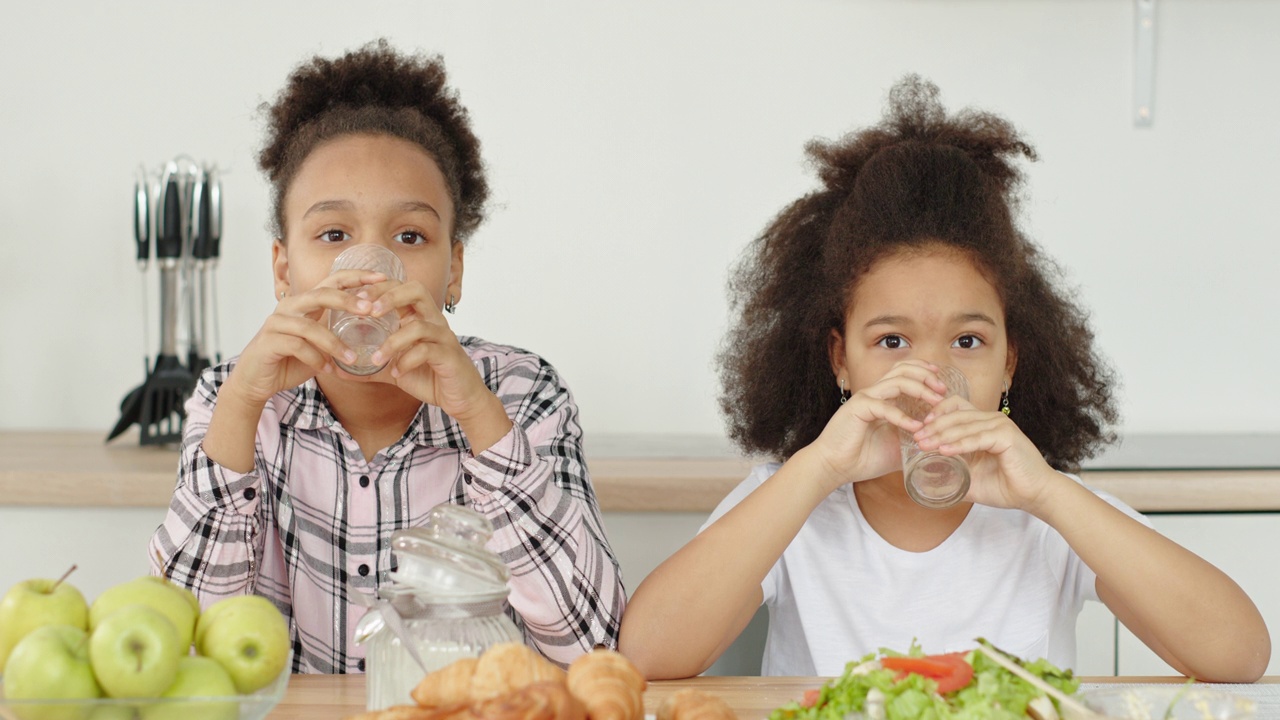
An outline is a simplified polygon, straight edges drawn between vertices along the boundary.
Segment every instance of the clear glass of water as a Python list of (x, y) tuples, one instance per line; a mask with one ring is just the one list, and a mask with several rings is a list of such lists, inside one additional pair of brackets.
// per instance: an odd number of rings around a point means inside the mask
[[(336, 364), (349, 373), (362, 376), (374, 374), (383, 369), (387, 363), (375, 364), (370, 357), (399, 328), (398, 313), (393, 310), (377, 317), (350, 314), (343, 311), (332, 310), (329, 315), (329, 327), (341, 342), (357, 354), (355, 362), (350, 363), (334, 358)], [(347, 249), (336, 258), (331, 269), (331, 274), (338, 271), (355, 269), (381, 273), (389, 279), (404, 281), (404, 271), (402, 263), (396, 254), (383, 246), (370, 244), (360, 244)], [(354, 294), (360, 292), (359, 287), (347, 289), (347, 293)]]
[[(910, 433), (900, 430), (901, 447), (905, 488), (909, 496), (920, 505), (932, 508), (946, 508), (960, 502), (966, 494), (970, 484), (970, 473), (966, 461), (958, 456), (946, 456), (934, 451), (922, 451)], [(969, 394), (967, 379), (957, 368), (946, 366), (937, 374), (947, 387), (945, 397), (958, 396), (968, 400)], [(899, 407), (910, 416), (921, 421), (928, 415), (932, 408), (927, 402), (914, 398), (904, 397), (899, 400)]]

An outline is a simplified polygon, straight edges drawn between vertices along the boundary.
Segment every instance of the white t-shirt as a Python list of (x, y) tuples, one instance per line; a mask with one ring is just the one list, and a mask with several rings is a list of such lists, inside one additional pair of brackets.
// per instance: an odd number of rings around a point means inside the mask
[[(883, 647), (905, 652), (914, 638), (928, 654), (970, 650), (979, 636), (1018, 656), (1030, 659), (1044, 657), (1063, 669), (1075, 666), (1075, 621), (1085, 599), (1097, 600), (1094, 575), (1056, 531), (1026, 512), (975, 504), (955, 532), (934, 549), (919, 554), (894, 547), (877, 534), (863, 517), (850, 485), (843, 485), (819, 505), (761, 583), (770, 618), (761, 674), (784, 676), (832, 676), (842, 674), (846, 663)], [(781, 465), (772, 463), (755, 467), (750, 475), (721, 502), (702, 529), (710, 525), (767, 480)], [(1112, 495), (1089, 488), (1102, 499), (1149, 526), (1149, 521)]]

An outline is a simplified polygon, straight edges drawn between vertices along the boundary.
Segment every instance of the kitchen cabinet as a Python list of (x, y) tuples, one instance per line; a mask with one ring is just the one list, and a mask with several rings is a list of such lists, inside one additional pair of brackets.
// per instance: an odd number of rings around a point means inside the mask
[[(1280, 513), (1206, 513), (1155, 515), (1150, 517), (1156, 529), (1221, 569), (1241, 586), (1259, 608), (1272, 635), (1272, 657), (1266, 673), (1274, 674), (1280, 671), (1280, 571)], [(1169, 674), (1173, 670), (1122, 625), (1118, 631), (1117, 645), (1118, 675), (1152, 675)]]

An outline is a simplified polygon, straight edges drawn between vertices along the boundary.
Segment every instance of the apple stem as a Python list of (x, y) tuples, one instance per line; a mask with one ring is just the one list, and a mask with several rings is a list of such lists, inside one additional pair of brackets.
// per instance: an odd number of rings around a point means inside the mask
[(64, 581), (77, 569), (77, 565), (73, 564), (52, 586), (50, 589), (50, 592), (54, 591)]

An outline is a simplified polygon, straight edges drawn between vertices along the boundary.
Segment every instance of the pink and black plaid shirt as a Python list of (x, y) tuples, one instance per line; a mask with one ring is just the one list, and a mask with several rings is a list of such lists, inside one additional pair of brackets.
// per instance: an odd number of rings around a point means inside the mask
[(515, 426), (500, 442), (474, 458), (458, 425), (437, 407), (424, 405), (402, 438), (367, 462), (357, 443), (336, 420), (314, 379), (270, 399), (257, 426), (255, 468), (249, 475), (233, 472), (208, 459), (201, 445), (219, 390), (235, 360), (204, 371), (189, 402), (177, 483), (167, 516), (152, 538), (149, 548), (153, 570), (193, 589), (204, 607), (227, 596), (255, 593), (269, 598), (290, 618), (295, 673), (340, 673), (364, 670), (364, 648), (352, 641), (355, 625), (366, 610), (351, 599), (349, 587), (371, 594), (394, 568), (390, 542), (392, 531), (421, 524), (430, 508), (445, 501), (468, 506), (490, 519), (496, 531), (489, 545), (512, 570), (508, 612), (529, 644), (563, 665), (597, 645), (615, 647), (626, 598), (619, 569), (606, 538), (582, 453), (576, 404), (554, 369), (536, 354), (464, 336), (460, 340), (487, 384), (503, 403)]

